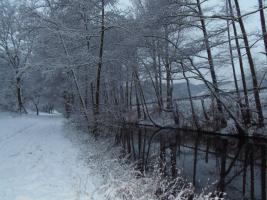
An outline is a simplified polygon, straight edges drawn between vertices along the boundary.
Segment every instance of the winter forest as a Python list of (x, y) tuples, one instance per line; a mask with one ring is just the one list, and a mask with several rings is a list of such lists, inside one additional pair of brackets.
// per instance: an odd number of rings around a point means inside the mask
[(262, 0), (45, 0), (0, 0), (0, 200), (156, 200), (267, 199), (267, 35), (266, 18), (267, 2)]

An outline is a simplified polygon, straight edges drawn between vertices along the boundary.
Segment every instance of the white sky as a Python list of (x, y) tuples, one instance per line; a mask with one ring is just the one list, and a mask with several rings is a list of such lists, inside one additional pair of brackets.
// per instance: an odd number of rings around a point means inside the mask
[[(244, 18), (245, 23), (245, 27), (247, 31), (248, 34), (259, 33), (261, 34), (261, 29), (259, 12), (254, 14), (248, 17)], [(266, 57), (261, 53), (259, 52), (264, 52), (263, 42), (261, 39), (261, 41), (257, 43), (255, 47), (252, 50), (252, 52), (254, 60), (256, 67), (257, 70), (262, 69), (265, 64), (266, 67)], [(258, 0), (239, 0), (239, 2), (241, 9), (242, 14), (249, 12), (254, 11), (258, 8)], [(222, 68), (219, 73), (222, 79), (233, 79), (232, 76), (233, 76), (231, 72), (232, 71), (230, 65), (228, 66), (229, 68), (228, 69), (224, 69)], [(247, 60), (244, 61), (245, 70), (246, 70), (249, 75), (251, 73), (250, 72)], [(236, 70), (239, 76), (239, 74), (240, 74), (238, 61), (237, 63), (236, 61)], [(250, 44), (253, 44), (255, 40), (250, 37), (249, 36), (250, 42)], [(267, 12), (265, 12), (265, 17), (267, 17)], [(264, 0), (265, 4), (266, 4), (267, 0)], [(216, 1), (222, 1), (220, 0), (213, 0)], [(239, 27), (238, 24), (237, 27)], [(245, 51), (242, 52), (245, 53)]]
[[(244, 19), (247, 32), (250, 33), (261, 32), (259, 13), (256, 13)], [(263, 44), (261, 40), (252, 51), (254, 60), (257, 68), (263, 64), (264, 63), (266, 63), (265, 59), (260, 52), (264, 51)], [(239, 2), (241, 9), (242, 14), (252, 11), (256, 10), (258, 6), (258, 0), (239, 0)], [(232, 71), (229, 64), (229, 66), (224, 66), (217, 71), (218, 73), (219, 79), (223, 79), (230, 80), (232, 79)], [(225, 0), (210, 0), (203, 4), (204, 8), (206, 5), (207, 7), (214, 6), (221, 4), (225, 2)], [(119, 0), (119, 7), (122, 9), (127, 9), (130, 5), (131, 7), (131, 0)], [(249, 73), (249, 68), (247, 63), (245, 60), (244, 64), (247, 72), (248, 71)], [(236, 64), (236, 68), (238, 76), (240, 74), (238, 66), (239, 66), (237, 62)], [(267, 5), (267, 0), (263, 0), (264, 4)], [(265, 16), (267, 17), (267, 9), (266, 12)], [(250, 41), (251, 44), (254, 41)], [(232, 2), (233, 4), (234, 6), (234, 2)]]
[(119, 0), (119, 6), (123, 9), (125, 9), (131, 5), (130, 0)]

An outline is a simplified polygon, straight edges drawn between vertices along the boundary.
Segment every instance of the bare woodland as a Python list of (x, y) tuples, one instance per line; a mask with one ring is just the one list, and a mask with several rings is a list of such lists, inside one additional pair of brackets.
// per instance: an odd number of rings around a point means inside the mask
[[(31, 110), (50, 112), (57, 110), (84, 128), (96, 135), (100, 133), (99, 129), (108, 125), (139, 124), (164, 128), (173, 127), (214, 132), (231, 125), (231, 132), (243, 135), (260, 132), (266, 127), (266, 112), (267, 106), (266, 85), (267, 38), (265, 16), (266, 7), (263, 1), (259, 0), (253, 11), (247, 12), (241, 9), (243, 1), (239, 0), (201, 0), (132, 0), (133, 8), (124, 11), (118, 7), (115, 0), (52, 0), (16, 1), (0, 0), (0, 68), (1, 82), (0, 105), (2, 109), (25, 113)], [(251, 15), (259, 17), (257, 22), (262, 31), (247, 32), (247, 20)], [(201, 85), (198, 93), (192, 89), (197, 85)], [(230, 74), (227, 79), (223, 77), (226, 72)], [(223, 87), (226, 83), (230, 85), (227, 89)]]

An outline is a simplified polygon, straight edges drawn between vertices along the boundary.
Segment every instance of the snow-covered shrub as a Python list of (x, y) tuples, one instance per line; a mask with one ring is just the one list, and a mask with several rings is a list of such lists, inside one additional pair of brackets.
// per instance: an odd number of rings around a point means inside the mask
[(99, 138), (96, 140), (88, 135), (88, 151), (90, 154), (87, 158), (87, 163), (93, 174), (101, 174), (103, 178), (101, 182), (101, 186), (97, 189), (96, 193), (104, 195), (107, 200), (154, 200), (158, 199), (175, 200), (184, 200), (188, 199), (199, 200), (211, 199), (209, 195), (205, 195), (205, 191), (201, 194), (195, 194), (193, 185), (184, 180), (179, 174), (175, 180), (164, 176), (163, 177), (157, 164), (154, 165), (154, 170), (148, 173), (146, 171), (142, 173), (136, 169), (136, 163), (129, 159), (129, 155), (122, 156), (122, 148), (114, 144), (112, 137), (108, 136)]

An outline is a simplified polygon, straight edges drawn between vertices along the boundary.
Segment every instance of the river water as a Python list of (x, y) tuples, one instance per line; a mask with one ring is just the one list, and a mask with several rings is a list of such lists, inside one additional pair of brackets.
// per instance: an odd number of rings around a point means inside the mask
[(226, 193), (227, 199), (259, 199), (266, 200), (267, 183), (266, 168), (267, 140), (261, 138), (255, 139), (244, 138), (242, 139), (231, 136), (223, 136), (194, 132), (170, 129), (159, 129), (143, 127), (126, 126), (122, 128), (116, 136), (116, 141), (122, 145), (125, 152), (130, 155), (132, 160), (138, 161), (138, 167), (142, 172), (143, 170), (150, 171), (156, 162), (160, 161), (160, 167), (165, 176), (174, 178), (181, 175), (186, 180), (194, 185), (196, 192), (201, 192), (205, 187), (205, 192), (221, 191)]

